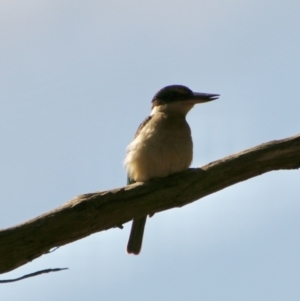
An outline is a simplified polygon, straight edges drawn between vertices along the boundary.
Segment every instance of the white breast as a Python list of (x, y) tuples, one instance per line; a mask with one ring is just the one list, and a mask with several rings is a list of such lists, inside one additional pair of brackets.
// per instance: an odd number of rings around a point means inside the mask
[(163, 114), (155, 114), (146, 125), (142, 128), (140, 132), (128, 147), (127, 150), (127, 155), (124, 164), (128, 172), (129, 177), (136, 181), (146, 181), (152, 178), (165, 177), (171, 174), (188, 169), (192, 161), (193, 149), (193, 145), (189, 126), (184, 117), (181, 118), (172, 116), (167, 116)]

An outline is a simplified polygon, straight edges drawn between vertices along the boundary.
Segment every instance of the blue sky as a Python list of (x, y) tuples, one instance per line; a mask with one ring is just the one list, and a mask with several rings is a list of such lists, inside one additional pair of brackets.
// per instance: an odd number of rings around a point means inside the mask
[[(164, 85), (183, 84), (196, 91), (222, 94), (218, 101), (196, 107), (188, 116), (194, 139), (194, 168), (267, 141), (285, 138), (299, 133), (300, 20), (300, 2), (295, 0), (281, 1), (239, 1), (235, 0), (215, 1), (76, 1), (0, 0), (0, 118), (1, 152), (0, 228), (10, 227), (57, 207), (78, 194), (121, 187), (126, 183), (126, 173), (122, 165), (126, 147), (131, 140), (139, 123), (149, 114), (152, 96)], [(0, 278), (16, 277), (45, 268), (70, 267), (68, 271), (45, 275), (0, 287), (2, 300), (121, 300), (239, 300), (300, 300), (299, 222), (300, 208), (299, 171), (277, 171), (233, 186), (185, 207), (161, 213), (148, 220), (142, 252), (139, 256), (128, 256), (125, 251), (130, 225), (126, 224), (124, 230), (114, 229), (96, 234), (61, 248)]]

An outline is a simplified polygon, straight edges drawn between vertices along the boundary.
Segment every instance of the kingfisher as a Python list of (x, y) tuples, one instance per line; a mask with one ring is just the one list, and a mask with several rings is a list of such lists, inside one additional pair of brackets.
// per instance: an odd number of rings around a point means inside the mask
[[(152, 100), (152, 106), (150, 115), (142, 122), (137, 131), (133, 140), (127, 147), (127, 152), (124, 164), (128, 174), (128, 184), (139, 182), (145, 182), (154, 178), (161, 178), (187, 170), (191, 164), (193, 156), (193, 144), (190, 127), (186, 120), (187, 113), (197, 104), (212, 101), (219, 98), (219, 94), (200, 93), (194, 92), (186, 86), (180, 85), (171, 85), (163, 88), (156, 93)], [(138, 255), (141, 251), (144, 229), (147, 217), (146, 215), (133, 219), (130, 235), (127, 247), (127, 253)]]

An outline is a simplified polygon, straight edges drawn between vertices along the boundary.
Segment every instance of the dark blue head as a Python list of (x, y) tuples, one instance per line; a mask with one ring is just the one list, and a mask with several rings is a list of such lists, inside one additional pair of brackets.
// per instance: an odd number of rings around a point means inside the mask
[(191, 90), (189, 88), (182, 85), (171, 85), (163, 88), (157, 92), (154, 96), (152, 100), (153, 106), (155, 106), (181, 101), (186, 101), (193, 102), (194, 104), (198, 103), (202, 103), (214, 100), (218, 98), (219, 94), (198, 93)]

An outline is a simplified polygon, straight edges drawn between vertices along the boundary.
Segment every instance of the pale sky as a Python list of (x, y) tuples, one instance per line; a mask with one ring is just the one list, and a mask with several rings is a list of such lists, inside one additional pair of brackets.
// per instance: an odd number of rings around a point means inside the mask
[[(300, 2), (295, 0), (212, 1), (76, 1), (0, 0), (0, 121), (1, 149), (0, 229), (13, 226), (57, 207), (79, 194), (121, 187), (126, 184), (126, 173), (122, 165), (126, 148), (140, 123), (149, 114), (153, 95), (165, 85), (183, 84), (195, 91), (222, 94), (219, 100), (195, 108), (188, 116), (194, 139), (194, 158), (192, 166), (196, 167), (268, 141), (285, 138), (299, 133), (300, 23)], [(40, 300), (112, 300), (175, 301), (180, 300), (231, 301), (300, 300), (300, 263), (299, 256), (300, 206), (299, 171), (277, 171), (243, 182), (211, 195), (183, 208), (170, 210), (156, 215), (147, 221), (142, 253), (138, 256), (127, 255), (125, 249), (130, 228), (129, 222), (124, 228), (101, 232), (63, 247), (9, 273), (0, 275), (0, 279), (12, 278), (46, 268), (69, 267), (68, 271), (44, 275), (19, 282), (1, 286), (1, 300), (19, 301)]]

